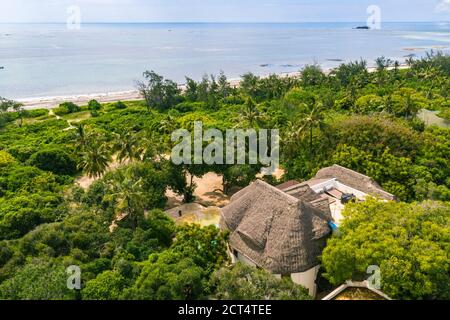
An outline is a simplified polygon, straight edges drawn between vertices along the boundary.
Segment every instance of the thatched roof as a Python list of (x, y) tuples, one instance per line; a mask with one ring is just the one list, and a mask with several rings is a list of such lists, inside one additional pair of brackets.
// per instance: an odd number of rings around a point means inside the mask
[(306, 271), (318, 264), (318, 257), (321, 253), (325, 245), (326, 237), (331, 231), (328, 225), (327, 220), (322, 213), (311, 205), (276, 188), (262, 181), (258, 180), (249, 186), (237, 193), (231, 198), (231, 202), (222, 211), (221, 227), (230, 230), (230, 246), (260, 266), (276, 274), (288, 274)]
[(371, 178), (355, 171), (346, 168), (338, 165), (335, 165), (319, 170), (314, 179), (307, 182), (309, 186), (313, 180), (324, 179), (329, 179), (336, 178), (339, 182), (373, 196), (388, 200), (395, 200), (395, 196), (385, 191)]
[(279, 190), (284, 190), (293, 186), (295, 186), (301, 183), (295, 180), (290, 180), (286, 182), (276, 186), (276, 188), (281, 189)]
[(310, 186), (306, 184), (302, 184), (298, 183), (283, 188), (282, 185), (277, 186), (277, 188), (290, 195), (296, 198), (308, 203), (319, 210), (319, 211), (325, 215), (324, 219), (328, 220), (332, 220), (331, 210), (330, 210), (328, 197), (321, 195), (313, 191)]

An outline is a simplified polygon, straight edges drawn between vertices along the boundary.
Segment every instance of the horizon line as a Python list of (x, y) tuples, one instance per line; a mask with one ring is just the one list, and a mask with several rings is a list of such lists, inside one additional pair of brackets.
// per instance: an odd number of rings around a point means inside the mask
[[(366, 23), (366, 21), (128, 21), (87, 21), (80, 24), (196, 24), (194, 23), (203, 24), (295, 24), (318, 23)], [(450, 20), (406, 20), (402, 21), (396, 20), (388, 20), (381, 23), (450, 23)], [(12, 21), (8, 22), (0, 22), (0, 25), (5, 24), (66, 24), (66, 22), (60, 21), (31, 21), (27, 22), (21, 21)]]

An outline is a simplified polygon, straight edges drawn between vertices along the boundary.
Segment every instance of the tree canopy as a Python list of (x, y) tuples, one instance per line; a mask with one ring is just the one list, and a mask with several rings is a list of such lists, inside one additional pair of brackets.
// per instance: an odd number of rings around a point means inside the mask
[[(305, 67), (298, 76), (259, 76), (249, 73), (243, 75), (239, 86), (233, 86), (222, 71), (218, 76), (207, 75), (199, 80), (187, 78), (185, 89), (152, 71), (145, 72), (143, 81), (138, 84), (143, 100), (100, 104), (95, 100), (82, 107), (67, 101), (51, 112), (43, 109), (29, 110), (11, 100), (0, 98), (0, 299), (262, 299), (309, 299), (305, 290), (284, 277), (279, 279), (261, 270), (239, 265), (231, 267), (227, 254), (227, 234), (213, 226), (179, 225), (163, 210), (170, 206), (167, 196), (169, 189), (186, 202), (195, 201), (195, 178), (213, 172), (222, 177), (222, 190), (228, 197), (259, 177), (261, 164), (174, 164), (169, 157), (172, 148), (171, 133), (179, 128), (193, 130), (195, 121), (202, 121), (204, 128), (226, 129), (279, 129), (281, 134), (280, 162), (284, 173), (283, 178), (267, 177), (263, 178), (274, 185), (293, 179), (304, 181), (314, 176), (321, 167), (338, 164), (372, 177), (383, 188), (396, 196), (399, 202), (379, 202), (372, 199), (364, 203), (349, 204), (343, 212), (347, 217), (340, 229), (340, 236), (331, 237), (322, 256), (327, 278), (336, 286), (347, 280), (365, 278), (368, 265), (379, 265), (382, 277), (382, 290), (393, 298), (408, 299), (448, 299), (448, 278), (450, 174), (450, 129), (444, 125), (432, 125), (419, 118), (419, 109), (426, 109), (444, 117), (449, 114), (450, 57), (440, 53), (431, 53), (420, 59), (411, 59), (409, 68), (400, 68), (399, 63), (380, 57), (375, 70), (368, 70), (366, 61), (346, 62), (328, 74), (315, 65)], [(81, 290), (67, 290), (65, 269), (72, 264), (81, 268)]]
[(337, 285), (350, 279), (362, 279), (367, 278), (366, 269), (373, 264), (380, 268), (382, 290), (391, 297), (397, 299), (449, 299), (448, 285), (450, 281), (449, 274), (450, 266), (448, 257), (450, 233), (450, 207), (448, 203), (433, 202), (415, 203), (410, 204), (390, 202), (379, 202), (373, 198), (363, 203), (348, 205), (343, 213), (345, 219), (339, 230), (339, 235), (330, 239), (322, 255), (322, 263), (326, 271), (325, 275), (332, 283)]

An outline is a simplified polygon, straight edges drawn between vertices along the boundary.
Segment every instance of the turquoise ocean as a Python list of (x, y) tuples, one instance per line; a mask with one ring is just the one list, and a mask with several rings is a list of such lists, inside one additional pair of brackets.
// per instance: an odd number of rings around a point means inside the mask
[(143, 71), (152, 70), (181, 84), (186, 76), (199, 80), (204, 73), (217, 74), (222, 70), (231, 78), (236, 78), (247, 72), (263, 75), (274, 73), (296, 72), (305, 65), (316, 63), (325, 68), (331, 68), (343, 62), (363, 58), (372, 66), (376, 57), (383, 56), (402, 62), (409, 56), (419, 57), (431, 50), (450, 52), (450, 22), (432, 23), (384, 23), (381, 30), (358, 30), (354, 28), (365, 23), (349, 23), (230, 24), (192, 23), (106, 24), (83, 24), (80, 30), (69, 30), (65, 24), (0, 24), (0, 96), (13, 99), (111, 92), (133, 90)]

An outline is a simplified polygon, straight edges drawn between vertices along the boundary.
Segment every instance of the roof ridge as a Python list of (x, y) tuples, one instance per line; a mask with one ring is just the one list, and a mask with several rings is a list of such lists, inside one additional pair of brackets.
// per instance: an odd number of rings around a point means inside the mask
[(254, 182), (254, 183), (270, 190), (278, 194), (283, 197), (287, 198), (288, 200), (292, 201), (292, 204), (296, 204), (302, 200), (298, 199), (282, 190), (279, 189), (262, 180), (258, 179)]
[[(332, 167), (334, 167), (348, 171), (360, 176), (368, 179), (372, 182), (376, 182), (372, 178), (368, 176), (354, 170), (341, 166), (337, 164), (333, 164)], [(327, 168), (322, 168), (325, 169)]]
[[(341, 166), (337, 164), (333, 164), (332, 166), (327, 168), (333, 168), (340, 169), (344, 171), (350, 172), (355, 175), (362, 177), (367, 182), (371, 183), (374, 188), (376, 188), (377, 192), (384, 194), (390, 197), (395, 198), (395, 195), (384, 190), (379, 184), (373, 177), (368, 176), (354, 170)], [(326, 168), (322, 168), (321, 170), (328, 169)], [(341, 179), (337, 178), (338, 182)]]

